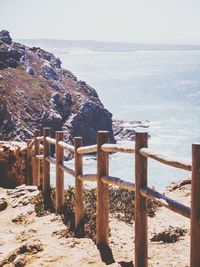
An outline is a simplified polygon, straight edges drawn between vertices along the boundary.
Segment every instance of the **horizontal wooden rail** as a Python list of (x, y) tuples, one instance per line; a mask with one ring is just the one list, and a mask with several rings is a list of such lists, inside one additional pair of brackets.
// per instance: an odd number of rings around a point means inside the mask
[(68, 144), (63, 141), (59, 141), (58, 144), (59, 145), (66, 150), (71, 151), (69, 152), (74, 152), (74, 150), (75, 150), (73, 145)]
[(46, 137), (46, 141), (51, 144), (55, 144), (54, 145), (56, 144), (56, 140), (55, 139), (50, 137)]
[(164, 206), (169, 209), (188, 218), (190, 218), (190, 208), (168, 197), (150, 188), (146, 187), (147, 188), (141, 188), (140, 191), (141, 195), (147, 198), (153, 199), (158, 201), (162, 206)]
[(127, 189), (134, 191), (135, 189), (135, 184), (130, 182), (125, 181), (117, 177), (107, 176), (103, 176), (101, 179), (103, 183), (107, 184), (111, 184), (111, 185), (126, 189)]
[(44, 158), (44, 156), (42, 155), (36, 155), (35, 157), (39, 160), (43, 160)]
[(97, 175), (95, 174), (87, 174), (85, 175), (78, 175), (78, 179), (82, 181), (86, 181), (95, 182), (97, 181)]
[(187, 162), (187, 161), (180, 160), (174, 157), (175, 158), (170, 158), (170, 157), (159, 154), (158, 154), (147, 148), (143, 148), (139, 151), (141, 155), (148, 158), (148, 157), (160, 162), (169, 166), (170, 166), (181, 169), (189, 171), (191, 171), (191, 162)]
[(69, 175), (75, 176), (75, 171), (71, 169), (63, 164), (59, 164), (59, 168), (66, 173), (71, 174)]
[(97, 145), (91, 145), (89, 146), (83, 146), (78, 148), (77, 151), (79, 154), (90, 154), (98, 152), (97, 151)]
[(51, 157), (52, 156), (48, 156), (47, 158), (46, 156), (46, 160), (50, 163), (54, 164), (55, 166), (56, 162), (56, 159)]
[(28, 148), (28, 146), (26, 145), (20, 148), (20, 152), (26, 151)]
[(39, 136), (35, 138), (38, 140), (39, 141), (43, 141), (43, 136)]
[(129, 153), (131, 154), (135, 153), (135, 149), (131, 146), (127, 146), (120, 144), (105, 144), (101, 146), (101, 149), (105, 152), (111, 153), (118, 152)]

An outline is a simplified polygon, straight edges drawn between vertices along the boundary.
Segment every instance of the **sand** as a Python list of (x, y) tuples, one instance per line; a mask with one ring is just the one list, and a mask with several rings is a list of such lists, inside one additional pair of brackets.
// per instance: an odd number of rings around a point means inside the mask
[[(35, 188), (29, 190), (22, 188), (10, 191), (0, 188), (0, 199), (5, 199), (8, 205), (4, 210), (0, 211), (0, 266), (84, 266), (134, 266), (134, 224), (130, 225), (116, 218), (116, 216), (110, 216), (109, 225), (111, 230), (110, 243), (110, 249), (104, 250), (98, 249), (93, 241), (88, 238), (76, 238), (67, 236), (68, 230), (66, 225), (64, 224), (61, 216), (54, 213), (48, 213), (44, 216), (38, 217), (35, 211), (34, 205), (31, 200), (40, 192)], [(163, 207), (156, 210), (156, 215), (152, 218), (148, 218), (148, 252), (149, 266), (182, 267), (189, 267), (190, 241), (190, 220), (170, 211)], [(155, 233), (158, 234), (165, 230), (169, 228), (177, 227), (186, 231), (175, 243), (157, 242), (150, 240)], [(180, 201), (187, 205), (190, 205), (190, 184), (182, 185), (180, 184), (175, 191), (172, 187), (167, 189), (165, 193), (172, 198)]]

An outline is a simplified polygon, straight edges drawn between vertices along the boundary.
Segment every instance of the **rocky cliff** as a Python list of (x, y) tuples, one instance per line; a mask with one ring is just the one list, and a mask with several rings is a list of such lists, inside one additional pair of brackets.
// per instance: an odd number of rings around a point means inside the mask
[(0, 32), (0, 140), (23, 140), (26, 138), (32, 138), (35, 130), (48, 126), (52, 128), (53, 132), (57, 130), (65, 130), (65, 140), (71, 143), (75, 136), (83, 136), (85, 146), (96, 142), (96, 132), (99, 130), (108, 130), (110, 133), (110, 142), (115, 142), (112, 129), (112, 114), (104, 108), (95, 90), (88, 85), (83, 81), (78, 81), (76, 77), (69, 71), (62, 68), (60, 59), (55, 57), (54, 55), (37, 47), (30, 48), (24, 45), (12, 41), (8, 31), (4, 30)]

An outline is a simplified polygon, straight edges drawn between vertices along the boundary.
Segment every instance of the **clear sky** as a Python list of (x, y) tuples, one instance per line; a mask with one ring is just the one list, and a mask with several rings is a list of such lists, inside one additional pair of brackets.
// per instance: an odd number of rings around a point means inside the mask
[(72, 40), (92, 40), (152, 43), (177, 43), (200, 44), (200, 0), (0, 0), (0, 28), (9, 30), (13, 38), (50, 38)]

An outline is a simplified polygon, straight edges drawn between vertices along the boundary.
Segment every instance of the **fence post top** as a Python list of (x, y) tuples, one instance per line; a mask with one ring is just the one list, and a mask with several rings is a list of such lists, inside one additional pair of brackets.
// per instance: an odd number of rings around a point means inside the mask
[(96, 133), (101, 134), (109, 134), (109, 131), (99, 131)]
[(52, 128), (48, 127), (44, 127), (43, 130), (50, 130)]
[(200, 143), (192, 143), (192, 147), (195, 148), (200, 147)]
[(80, 140), (84, 139), (80, 136), (76, 137), (74, 137), (74, 140)]
[(148, 135), (148, 132), (146, 131), (136, 131), (136, 135)]

